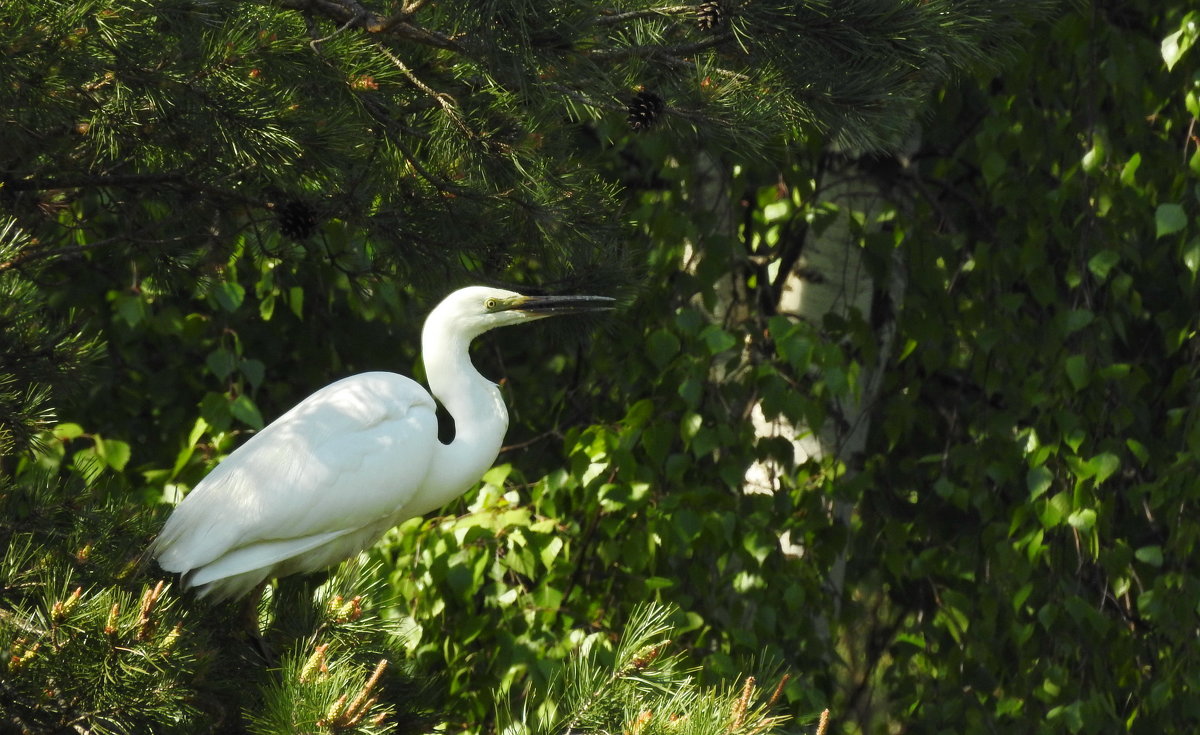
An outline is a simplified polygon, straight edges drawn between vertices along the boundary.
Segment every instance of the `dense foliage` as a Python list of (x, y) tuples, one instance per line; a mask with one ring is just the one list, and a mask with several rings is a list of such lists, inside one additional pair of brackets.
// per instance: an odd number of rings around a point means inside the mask
[[(1173, 732), (1197, 721), (1195, 513), (1200, 435), (1197, 276), (1200, 271), (1200, 74), (1194, 73), (1199, 15), (1180, 2), (1095, 3), (1046, 18), (1028, 2), (649, 3), (235, 3), (99, 1), (9, 4), (0, 11), (0, 216), (0, 535), (6, 548), (0, 568), (0, 714), (27, 732), (85, 725), (90, 731), (392, 731), (417, 711), (454, 732), (701, 732), (724, 720), (728, 732), (811, 730), (827, 706), (837, 732)], [(415, 340), (422, 311), (452, 286), (471, 280), (569, 286), (624, 296), (616, 318), (527, 328), (485, 338), (474, 356), (484, 373), (502, 379), (514, 419), (508, 447), (481, 486), (435, 517), (411, 520), (313, 594), (314, 579), (283, 583), (259, 610), (267, 652), (233, 631), (237, 613), (176, 594), (138, 557), (170, 502), (265, 422), (331, 378), (371, 368), (421, 375)], [(869, 312), (794, 313), (783, 306), (814, 237), (839, 230), (879, 294)], [(815, 435), (848, 419), (840, 409), (865, 394), (863, 450), (797, 455), (790, 437), (765, 436), (749, 418), (754, 410)], [(830, 192), (853, 176), (872, 206), (857, 208)], [(777, 467), (770, 492), (746, 492), (748, 469)]]

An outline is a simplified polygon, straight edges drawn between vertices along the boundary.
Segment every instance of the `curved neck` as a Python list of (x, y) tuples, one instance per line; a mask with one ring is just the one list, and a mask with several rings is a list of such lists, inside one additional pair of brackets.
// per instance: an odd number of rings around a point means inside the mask
[(508, 414), (498, 387), (481, 375), (470, 362), (469, 347), (474, 335), (457, 333), (431, 320), (426, 324), (422, 339), (423, 361), (431, 392), (454, 419), (455, 430), (454, 439), (448, 444), (438, 446), (420, 498), (421, 508), (415, 509), (418, 514), (440, 507), (469, 489), (491, 466), (499, 452), (508, 424)]

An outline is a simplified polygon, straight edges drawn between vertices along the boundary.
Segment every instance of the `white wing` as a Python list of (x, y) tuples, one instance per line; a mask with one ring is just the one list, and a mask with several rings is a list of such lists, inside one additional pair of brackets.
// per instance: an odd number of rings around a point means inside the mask
[(187, 495), (168, 520), (152, 550), (164, 570), (183, 573), (185, 582), (221, 596), (238, 595), (270, 576), (323, 568), (360, 550), (405, 516), (404, 507), (424, 482), (438, 440), (434, 401), (426, 391), (408, 377), (376, 371), (346, 378), (317, 391), (238, 448)]

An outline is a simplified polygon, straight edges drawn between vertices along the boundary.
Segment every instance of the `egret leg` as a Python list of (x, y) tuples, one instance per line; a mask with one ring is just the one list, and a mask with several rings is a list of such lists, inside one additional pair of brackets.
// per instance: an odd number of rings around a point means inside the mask
[(251, 591), (244, 600), (239, 614), (243, 632), (252, 647), (267, 666), (272, 667), (276, 665), (277, 661), (270, 646), (263, 634), (261, 626), (261, 610), (263, 593), (270, 580), (264, 580)]
[(254, 587), (244, 600), (241, 615), (246, 632), (253, 636), (261, 636), (260, 619), (260, 610), (263, 592), (270, 580), (265, 580)]

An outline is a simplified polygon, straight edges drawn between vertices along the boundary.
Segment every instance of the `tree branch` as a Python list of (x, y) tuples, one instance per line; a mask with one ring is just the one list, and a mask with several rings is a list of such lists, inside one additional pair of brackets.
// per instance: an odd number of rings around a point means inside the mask
[(661, 15), (665, 16), (681, 14), (687, 12), (695, 12), (697, 6), (687, 5), (679, 5), (635, 10), (622, 13), (616, 13), (609, 15), (603, 15), (595, 19), (595, 23), (601, 25), (614, 24), (630, 20)]
[(386, 18), (382, 17), (353, 0), (274, 0), (280, 7), (318, 14), (335, 21), (341, 26), (356, 27), (370, 33), (392, 35), (428, 46), (464, 53), (462, 46), (453, 39), (439, 32), (424, 28), (412, 22), (411, 17), (425, 3), (421, 0), (416, 0), (394, 15)]
[(7, 261), (0, 262), (0, 272), (14, 268), (29, 262), (44, 259), (77, 254), (111, 244), (123, 238), (113, 237), (85, 244), (59, 248), (44, 247), (25, 251)]
[(477, 137), (475, 133), (463, 120), (457, 108), (457, 101), (447, 93), (437, 91), (427, 85), (422, 81), (389, 49), (384, 44), (380, 43), (376, 46), (404, 75), (414, 86), (434, 99), (456, 126), (470, 139)]
[(12, 191), (38, 191), (62, 189), (82, 188), (96, 186), (129, 186), (180, 182), (186, 180), (186, 174), (179, 172), (172, 173), (113, 175), (80, 175), (9, 180), (0, 177), (0, 188)]
[(649, 58), (685, 56), (715, 47), (734, 38), (733, 33), (723, 33), (707, 39), (693, 43), (674, 46), (643, 45), (609, 49), (598, 49), (587, 52), (590, 57), (601, 59), (619, 59), (634, 56)]

